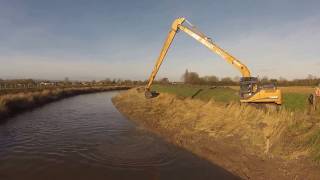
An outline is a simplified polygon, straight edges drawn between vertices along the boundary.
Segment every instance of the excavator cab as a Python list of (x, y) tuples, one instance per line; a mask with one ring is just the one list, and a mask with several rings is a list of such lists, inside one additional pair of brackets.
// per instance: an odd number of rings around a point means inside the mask
[(255, 94), (258, 90), (259, 89), (258, 84), (258, 78), (256, 77), (242, 77), (240, 80), (240, 98), (242, 99), (246, 99), (250, 97)]

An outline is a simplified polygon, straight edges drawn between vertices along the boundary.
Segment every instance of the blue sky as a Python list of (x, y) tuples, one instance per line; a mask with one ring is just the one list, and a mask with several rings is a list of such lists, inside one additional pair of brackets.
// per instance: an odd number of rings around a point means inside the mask
[[(280, 0), (257, 1), (249, 0), (202, 0), (197, 1), (151, 0), (114, 0), (19, 0), (0, 0), (0, 74), (0, 78), (26, 78), (49, 79), (81, 79), (85, 80), (110, 78), (137, 79), (146, 79), (150, 74), (168, 31), (171, 23), (174, 19), (181, 16), (185, 17), (211, 38), (219, 45), (239, 59), (249, 67), (254, 76), (284, 77), (289, 79), (296, 78), (303, 78), (310, 74), (320, 76), (320, 48), (318, 44), (320, 40), (320, 1)], [(197, 72), (201, 75), (234, 76), (241, 76), (238, 72), (223, 60), (189, 37), (181, 32), (177, 34), (176, 38), (160, 71), (158, 77), (168, 77), (173, 80), (179, 80), (185, 69)]]

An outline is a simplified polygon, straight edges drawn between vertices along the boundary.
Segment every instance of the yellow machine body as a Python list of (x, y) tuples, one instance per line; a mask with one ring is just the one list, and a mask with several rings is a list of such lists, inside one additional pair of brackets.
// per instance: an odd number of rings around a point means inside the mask
[(274, 103), (278, 105), (281, 105), (282, 103), (282, 94), (280, 89), (263, 89), (259, 90), (254, 94), (251, 96), (247, 98), (241, 98), (240, 101), (242, 103)]

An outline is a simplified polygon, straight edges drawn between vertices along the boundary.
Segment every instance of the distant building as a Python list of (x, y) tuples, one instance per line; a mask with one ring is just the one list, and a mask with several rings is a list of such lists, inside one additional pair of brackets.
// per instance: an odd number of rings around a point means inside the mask
[(42, 86), (53, 86), (57, 83), (53, 82), (40, 82), (39, 84)]

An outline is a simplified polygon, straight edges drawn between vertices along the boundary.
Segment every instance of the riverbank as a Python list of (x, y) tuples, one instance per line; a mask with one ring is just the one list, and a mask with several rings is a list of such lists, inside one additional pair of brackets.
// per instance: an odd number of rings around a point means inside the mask
[(43, 105), (50, 102), (59, 100), (65, 98), (81, 94), (100, 92), (106, 91), (119, 90), (125, 90), (131, 88), (126, 86), (106, 86), (104, 87), (84, 87), (76, 88), (74, 87), (70, 88), (66, 88), (46, 89), (40, 91), (36, 91), (4, 94), (0, 96), (0, 121), (5, 119), (22, 111), (29, 110), (36, 107)]
[(167, 140), (192, 152), (216, 164), (245, 179), (319, 179), (320, 175), (320, 169), (318, 165), (320, 137), (320, 127), (319, 118), (302, 113), (295, 113), (284, 110), (277, 111), (271, 110), (261, 110), (250, 106), (240, 105), (236, 103), (223, 104), (215, 102), (214, 100), (204, 101), (197, 99), (185, 98), (181, 98), (168, 94), (161, 94), (157, 97), (152, 99), (145, 99), (143, 93), (138, 93), (135, 88), (126, 92), (121, 93), (113, 99), (114, 105), (125, 115), (130, 119), (158, 134)]

